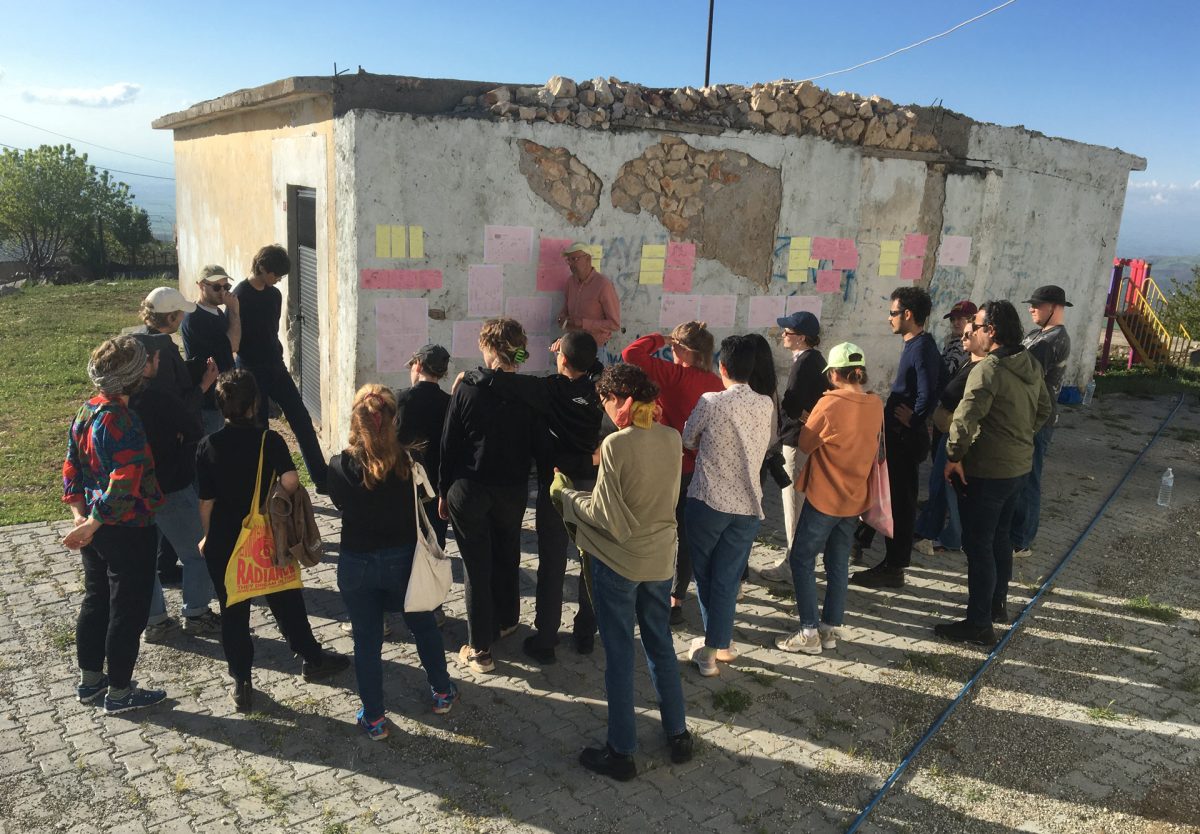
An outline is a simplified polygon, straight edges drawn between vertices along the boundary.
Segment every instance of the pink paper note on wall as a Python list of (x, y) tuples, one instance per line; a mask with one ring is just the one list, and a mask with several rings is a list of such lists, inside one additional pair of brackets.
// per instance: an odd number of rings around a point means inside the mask
[(662, 297), (660, 311), (660, 326), (666, 328), (672, 328), (681, 323), (697, 319), (698, 302), (697, 297), (684, 294), (664, 294)]
[(529, 334), (528, 338), (527, 351), (529, 355), (526, 362), (517, 367), (520, 373), (543, 373), (554, 368), (553, 357), (549, 350), (549, 346), (558, 338), (558, 334)]
[(690, 293), (693, 287), (693, 267), (677, 267), (667, 266), (664, 271), (663, 280), (663, 291), (675, 293)]
[(376, 370), (380, 373), (399, 373), (406, 370), (408, 361), (417, 350), (429, 341), (428, 308), (426, 300), (422, 298), (390, 298), (377, 300), (375, 305), (376, 347)]
[(837, 257), (840, 248), (839, 239), (824, 237), (813, 237), (811, 245), (811, 258), (821, 260), (832, 260)]
[(361, 269), (360, 274), (360, 290), (387, 290), (440, 289), (443, 285), (441, 270)]
[(467, 315), (471, 317), (489, 317), (502, 315), (503, 307), (503, 295), (504, 279), (502, 267), (494, 265), (470, 265), (468, 269), (468, 304)]
[(967, 236), (948, 235), (943, 237), (941, 243), (938, 254), (938, 264), (945, 266), (967, 266), (969, 262), (971, 243), (971, 238)]
[(925, 257), (928, 241), (928, 235), (922, 234), (909, 234), (904, 236), (904, 241), (902, 253), (904, 257)]
[(796, 312), (805, 311), (810, 312), (819, 319), (821, 318), (823, 306), (823, 299), (818, 296), (812, 295), (795, 295), (787, 297), (786, 312), (789, 315)]
[(702, 295), (696, 296), (698, 300), (697, 319), (706, 322), (709, 327), (729, 328), (734, 326), (736, 317), (737, 297), (733, 295)]
[(923, 265), (923, 258), (906, 258), (901, 261), (899, 278), (907, 280), (917, 280), (922, 277)]
[(454, 322), (452, 330), (451, 356), (458, 358), (468, 358), (477, 359), (481, 356), (478, 345), (479, 334), (482, 326), (482, 321), (463, 320)]
[(540, 291), (554, 291), (561, 292), (565, 290), (567, 280), (570, 276), (570, 271), (562, 252), (572, 243), (570, 239), (541, 238), (539, 242), (539, 255), (536, 279), (536, 288)]
[(490, 264), (527, 263), (531, 260), (533, 228), (524, 226), (489, 226), (484, 229), (484, 261)]
[(842, 271), (834, 269), (827, 270), (817, 270), (816, 291), (822, 293), (835, 293), (840, 292), (841, 288)]
[(666, 252), (666, 267), (682, 267), (693, 268), (695, 263), (695, 244), (688, 242), (668, 242)]
[(545, 297), (509, 297), (506, 302), (505, 315), (516, 320), (521, 323), (527, 334), (546, 333), (556, 329), (553, 322), (552, 299)]
[(757, 296), (749, 298), (748, 326), (752, 328), (771, 327), (777, 326), (777, 319), (785, 315), (785, 304), (787, 299), (783, 296)]
[(833, 260), (833, 264), (836, 269), (841, 270), (857, 269), (858, 265), (858, 254), (854, 239), (838, 239), (838, 250)]

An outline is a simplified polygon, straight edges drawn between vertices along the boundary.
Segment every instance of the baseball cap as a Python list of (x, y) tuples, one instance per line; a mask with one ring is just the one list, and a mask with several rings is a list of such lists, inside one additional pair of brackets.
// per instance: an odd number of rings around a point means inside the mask
[(200, 272), (198, 280), (211, 282), (215, 278), (224, 278), (233, 281), (223, 267), (218, 265), (205, 265)]
[(587, 244), (578, 241), (571, 243), (571, 245), (562, 251), (564, 256), (571, 254), (578, 253), (591, 254), (591, 247)]
[(419, 362), (430, 375), (441, 376), (446, 374), (450, 357), (448, 351), (441, 345), (431, 343), (425, 345), (415, 352), (407, 364), (410, 368), (414, 364)]
[(829, 352), (827, 362), (824, 371), (826, 372), (832, 369), (854, 367), (866, 367), (865, 356), (861, 348), (851, 342), (843, 342), (833, 347)]
[(1061, 287), (1054, 285), (1046, 285), (1037, 288), (1029, 299), (1022, 303), (1031, 304), (1040, 304), (1049, 303), (1069, 307), (1073, 305), (1066, 300), (1065, 292)]
[(798, 311), (784, 317), (777, 318), (777, 324), (781, 327), (797, 332), (810, 338), (814, 338), (820, 336), (820, 326), (818, 318), (812, 313), (807, 311)]
[(966, 318), (973, 317), (978, 311), (977, 306), (969, 300), (961, 300), (954, 305), (948, 313), (943, 316), (943, 319), (962, 318)]
[(187, 300), (178, 289), (170, 287), (157, 287), (149, 293), (144, 302), (151, 313), (168, 313), (180, 311), (188, 314), (196, 310), (196, 304)]

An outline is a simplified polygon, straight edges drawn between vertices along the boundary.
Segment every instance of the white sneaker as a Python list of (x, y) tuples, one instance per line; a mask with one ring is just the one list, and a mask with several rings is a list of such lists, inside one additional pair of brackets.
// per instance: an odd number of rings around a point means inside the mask
[(760, 576), (764, 579), (768, 581), (780, 583), (792, 584), (793, 580), (790, 562), (786, 556), (779, 562), (773, 566), (760, 571)]
[(706, 677), (710, 677), (719, 675), (719, 670), (716, 659), (716, 650), (703, 645), (692, 651), (690, 660), (696, 664), (700, 674)]
[(819, 655), (822, 651), (822, 642), (816, 629), (803, 629), (791, 635), (775, 639), (776, 646), (781, 650), (794, 653), (800, 652), (812, 655)]
[[(714, 659), (719, 662), (729, 663), (737, 659), (739, 653), (732, 643), (729, 647), (721, 649), (714, 649)], [(692, 639), (689, 650), (690, 655), (694, 655), (697, 651), (705, 646), (705, 637), (702, 636)]]
[(932, 540), (923, 538), (915, 541), (913, 547), (914, 550), (923, 555), (931, 557), (934, 556), (934, 545)]
[(1024, 548), (1022, 549), (1014, 549), (1012, 555), (1014, 559), (1021, 558), (1027, 558), (1032, 556), (1032, 550), (1029, 548)]
[(839, 635), (838, 631), (836, 627), (820, 624), (818, 628), (818, 634), (822, 649), (827, 650), (833, 650), (837, 648), (837, 642)]
[[(382, 634), (384, 638), (389, 638), (393, 634), (391, 623), (385, 614), (383, 621), (383, 627)], [(345, 621), (339, 624), (339, 627), (343, 632), (351, 634), (353, 633), (353, 626), (349, 621)]]

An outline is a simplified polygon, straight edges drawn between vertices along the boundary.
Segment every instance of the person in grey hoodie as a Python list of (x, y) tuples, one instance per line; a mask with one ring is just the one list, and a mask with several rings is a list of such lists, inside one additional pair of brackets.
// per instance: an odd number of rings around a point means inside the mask
[(1040, 363), (1023, 347), (1020, 319), (1010, 302), (999, 300), (986, 302), (975, 316), (972, 333), (972, 349), (988, 353), (971, 372), (949, 427), (944, 475), (958, 493), (963, 529), (963, 545), (968, 561), (968, 600), (965, 620), (935, 625), (934, 631), (944, 639), (990, 646), (995, 642), (993, 622), (1008, 623), (1007, 594), (1012, 568), (1010, 528), (1019, 490), (1032, 467), (1034, 436), (1051, 414), (1051, 404)]

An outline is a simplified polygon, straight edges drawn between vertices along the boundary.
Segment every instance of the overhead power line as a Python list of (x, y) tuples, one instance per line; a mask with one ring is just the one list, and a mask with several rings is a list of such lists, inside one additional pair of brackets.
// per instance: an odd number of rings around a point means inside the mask
[(1017, 1), (1015, 0), (1005, 0), (1007, 1), (978, 15), (960, 23), (943, 32), (930, 36), (912, 44), (902, 47), (882, 56), (842, 69), (828, 72), (802, 80), (816, 81), (827, 77), (852, 71), (881, 61), (948, 35), (966, 26), (998, 11)]
[(88, 145), (112, 152), (172, 167), (173, 163), (113, 148), (96, 143), (65, 135), (0, 113), (0, 118), (4, 119), (72, 141)]
[[(176, 178), (121, 170), (93, 164), (95, 163), (87, 163), (98, 169), (114, 173), (126, 175), (174, 182)], [(0, 147), (6, 148), (19, 151), (29, 151), (30, 149), (9, 145), (4, 143), (0, 143)]]

